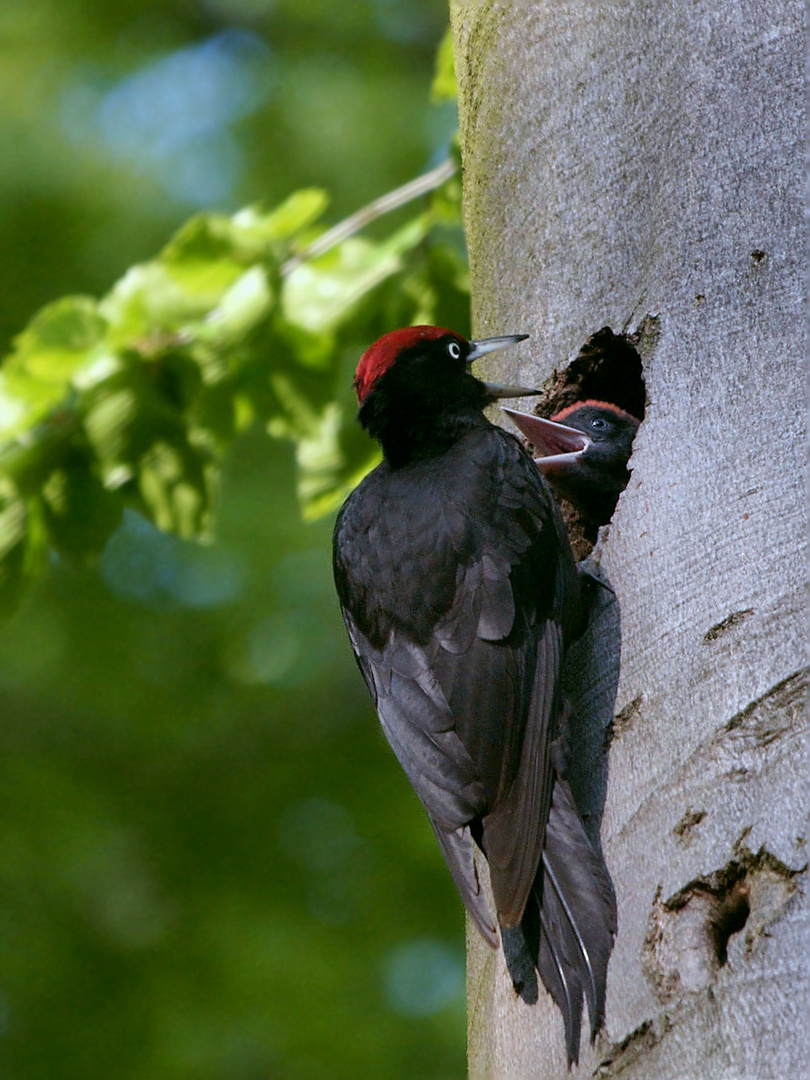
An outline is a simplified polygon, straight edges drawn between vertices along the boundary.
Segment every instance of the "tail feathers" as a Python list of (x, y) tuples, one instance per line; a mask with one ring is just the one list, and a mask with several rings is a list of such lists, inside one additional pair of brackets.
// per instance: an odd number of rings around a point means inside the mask
[(565, 1031), (566, 1048), (569, 1065), (577, 1063), (580, 1043), (583, 996), (582, 979), (578, 964), (578, 957), (572, 947), (565, 915), (555, 893), (553, 901), (548, 890), (542, 902), (538, 905), (540, 932), (537, 966), (544, 984), (562, 1013)]
[(558, 778), (555, 784), (551, 810), (546, 830), (542, 864), (548, 883), (545, 887), (544, 900), (547, 904), (552, 893), (558, 898), (565, 917), (561, 922), (566, 942), (565, 955), (573, 954), (588, 1005), (592, 1042), (604, 1020), (607, 968), (617, 927), (616, 901), (610, 877), (601, 855), (593, 847), (586, 833), (567, 783)]
[(602, 858), (593, 848), (586, 834), (567, 783), (558, 777), (555, 783), (541, 861), (521, 925), (526, 945), (533, 956), (543, 983), (562, 1013), (564, 1023), (569, 1066), (578, 1061), (583, 1001), (587, 1001), (592, 1042), (604, 1019), (607, 967), (616, 930), (616, 905), (612, 885)]

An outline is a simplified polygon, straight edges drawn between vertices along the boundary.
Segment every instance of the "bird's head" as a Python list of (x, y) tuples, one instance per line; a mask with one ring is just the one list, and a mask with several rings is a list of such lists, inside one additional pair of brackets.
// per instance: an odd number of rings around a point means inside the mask
[(540, 454), (533, 459), (556, 491), (571, 502), (590, 519), (602, 524), (609, 520), (620, 492), (626, 485), (629, 475), (627, 468), (639, 420), (612, 403), (591, 400), (574, 403), (549, 420), (507, 408), (503, 409)]
[[(406, 381), (415, 386), (423, 386), (427, 394), (437, 384), (463, 383), (471, 377), (470, 366), (472, 362), (485, 354), (526, 339), (529, 335), (511, 335), (473, 341), (469, 341), (457, 333), (441, 327), (426, 325), (418, 325), (391, 331), (375, 341), (363, 354), (358, 365), (354, 383), (360, 407), (371, 392), (379, 388), (383, 379), (396, 374), (397, 382)], [(489, 400), (532, 394), (539, 391), (483, 382)]]
[(454, 418), (480, 410), (495, 399), (539, 393), (534, 389), (484, 382), (471, 373), (471, 363), (487, 353), (524, 340), (528, 335), (512, 335), (473, 341), (442, 327), (422, 325), (395, 330), (378, 339), (361, 357), (354, 382), (359, 404), (358, 419), (371, 435), (379, 439), (387, 456), (395, 444), (408, 444), (412, 449), (430, 451), (433, 441), (452, 441), (452, 429), (457, 429)]

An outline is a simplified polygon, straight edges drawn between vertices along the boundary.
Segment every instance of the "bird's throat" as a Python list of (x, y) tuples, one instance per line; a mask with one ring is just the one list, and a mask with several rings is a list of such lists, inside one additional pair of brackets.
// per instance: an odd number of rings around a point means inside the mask
[(402, 418), (400, 423), (389, 424), (377, 434), (385, 459), (392, 468), (399, 468), (412, 462), (436, 457), (446, 452), (469, 432), (487, 422), (480, 411), (470, 409), (451, 413), (443, 412), (433, 416), (412, 414)]
[(392, 468), (399, 468), (412, 462), (438, 456), (449, 449), (470, 431), (488, 423), (481, 411), (488, 401), (484, 385), (471, 376), (451, 389), (440, 386), (431, 388), (433, 392), (412, 394), (401, 388), (395, 393), (389, 393), (386, 385), (369, 394), (359, 410), (358, 418), (369, 434), (380, 443), (385, 459)]

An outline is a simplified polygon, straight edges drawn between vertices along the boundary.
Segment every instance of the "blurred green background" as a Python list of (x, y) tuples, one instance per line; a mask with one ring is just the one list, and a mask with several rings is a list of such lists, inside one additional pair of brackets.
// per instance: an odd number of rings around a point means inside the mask
[[(163, 531), (130, 508), (95, 562), (54, 554), (18, 612), (0, 630), (0, 1075), (6, 1080), (358, 1078), (458, 1078), (464, 1074), (463, 915), (426, 819), (382, 737), (344, 635), (331, 585), (329, 517), (301, 519), (295, 447), (257, 421), (242, 426), (225, 453), (217, 498), (215, 543), (202, 547)], [(453, 104), (429, 104), (435, 54), (446, 24), (446, 6), (436, 0), (5, 0), (0, 8), (0, 342), (2, 353), (41, 306), (67, 293), (106, 293), (133, 263), (152, 257), (195, 209), (231, 211), (256, 200), (270, 207), (297, 189), (314, 185), (330, 192), (330, 222), (445, 159), (455, 124)], [(350, 402), (349, 380), (360, 347), (403, 317), (394, 282), (364, 298), (315, 397)], [(439, 290), (432, 310), (464, 332), (464, 292)], [(375, 225), (372, 237), (388, 234), (401, 217)]]

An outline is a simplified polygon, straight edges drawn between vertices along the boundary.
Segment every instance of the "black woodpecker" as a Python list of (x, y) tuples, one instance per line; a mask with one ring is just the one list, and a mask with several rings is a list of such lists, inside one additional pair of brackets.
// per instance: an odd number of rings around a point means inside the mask
[[(391, 332), (374, 343), (361, 358), (355, 380), (361, 425), (382, 445), (383, 461), (351, 493), (338, 515), (334, 535), (334, 576), (352, 647), (386, 736), (426, 810), (455, 883), (477, 928), (492, 947), (503, 941), (516, 989), (529, 1001), (537, 998), (537, 972), (563, 1014), (569, 1063), (578, 1057), (583, 1001), (587, 1001), (592, 1039), (603, 1021), (607, 966), (616, 928), (615, 898), (605, 864), (588, 839), (568, 786), (558, 770), (559, 677), (563, 656), (581, 621), (579, 580), (565, 529), (545, 479), (517, 438), (488, 421), (481, 410), (496, 399), (538, 392), (483, 382), (471, 374), (470, 363), (486, 352), (523, 340), (525, 334), (473, 342), (440, 327), (417, 326)], [(472, 856), (477, 845), (488, 861), (495, 913), (484, 898)], [(520, 974), (514, 946), (517, 936), (533, 978)]]

